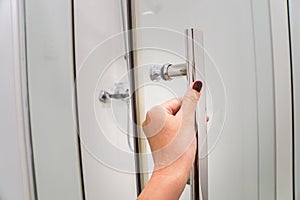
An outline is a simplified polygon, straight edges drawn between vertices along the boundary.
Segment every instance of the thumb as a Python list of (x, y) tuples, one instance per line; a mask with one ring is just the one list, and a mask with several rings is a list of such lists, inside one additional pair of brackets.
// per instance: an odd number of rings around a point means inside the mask
[(194, 123), (195, 117), (195, 112), (197, 105), (197, 103), (200, 97), (201, 91), (203, 85), (201, 81), (196, 81), (192, 83), (191, 83), (184, 96), (182, 100), (182, 105), (178, 113), (180, 117), (182, 117), (183, 122), (190, 123)]

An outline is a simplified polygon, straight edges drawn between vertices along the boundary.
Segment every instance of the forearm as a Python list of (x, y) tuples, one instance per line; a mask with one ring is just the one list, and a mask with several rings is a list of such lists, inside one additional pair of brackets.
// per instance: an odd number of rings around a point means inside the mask
[(157, 171), (159, 172), (154, 172), (148, 183), (138, 198), (138, 200), (146, 200), (150, 199), (161, 200), (178, 200), (186, 184), (188, 177), (188, 173), (183, 173), (178, 171), (176, 172), (172, 171), (174, 172)]

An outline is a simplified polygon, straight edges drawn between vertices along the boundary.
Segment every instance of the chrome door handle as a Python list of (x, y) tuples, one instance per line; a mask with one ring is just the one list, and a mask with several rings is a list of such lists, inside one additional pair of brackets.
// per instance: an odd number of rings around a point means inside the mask
[[(185, 30), (186, 48), (186, 58), (187, 62), (180, 64), (172, 64), (168, 63), (158, 66), (160, 65), (153, 66), (150, 71), (150, 78), (152, 81), (165, 80), (170, 80), (174, 77), (179, 76), (187, 76), (187, 80), (189, 84), (199, 79), (205, 86), (205, 71), (204, 58), (203, 37), (203, 33), (199, 30), (193, 28)], [(208, 200), (208, 173), (207, 140), (206, 113), (206, 90), (203, 86), (201, 93), (201, 98), (198, 105), (195, 115), (195, 128), (197, 139), (197, 148), (195, 160), (191, 173), (190, 177), (191, 193), (191, 200)]]
[[(196, 157), (193, 166), (190, 179), (191, 183), (191, 194), (192, 200), (208, 200), (208, 168), (207, 145), (207, 140), (206, 111), (206, 87), (203, 87), (201, 93), (201, 98), (198, 104), (195, 116), (195, 125), (197, 140), (197, 146)], [(189, 83), (199, 80), (205, 83), (205, 67), (204, 60), (203, 37), (203, 33), (196, 29), (186, 29), (186, 44), (187, 66), (187, 78)]]

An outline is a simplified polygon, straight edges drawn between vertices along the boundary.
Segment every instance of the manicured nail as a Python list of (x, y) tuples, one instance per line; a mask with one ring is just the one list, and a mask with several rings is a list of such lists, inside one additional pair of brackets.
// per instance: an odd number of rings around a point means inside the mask
[(200, 92), (202, 88), (202, 84), (203, 85), (201, 81), (195, 81), (192, 88), (198, 92)]

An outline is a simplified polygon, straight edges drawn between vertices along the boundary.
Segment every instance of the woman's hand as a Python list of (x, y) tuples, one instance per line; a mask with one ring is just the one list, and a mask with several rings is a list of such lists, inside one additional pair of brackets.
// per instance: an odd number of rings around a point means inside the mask
[(158, 106), (156, 106), (147, 112), (146, 119), (143, 123), (143, 129), (150, 145), (154, 162), (154, 171), (150, 180), (138, 198), (139, 199), (151, 199), (160, 200), (158, 199), (168, 200), (179, 199), (187, 181), (192, 166), (194, 161), (196, 149), (195, 130), (195, 112), (198, 101), (200, 97), (200, 93), (202, 86), (202, 82), (197, 81), (190, 85), (190, 86), (182, 99), (172, 99)]

